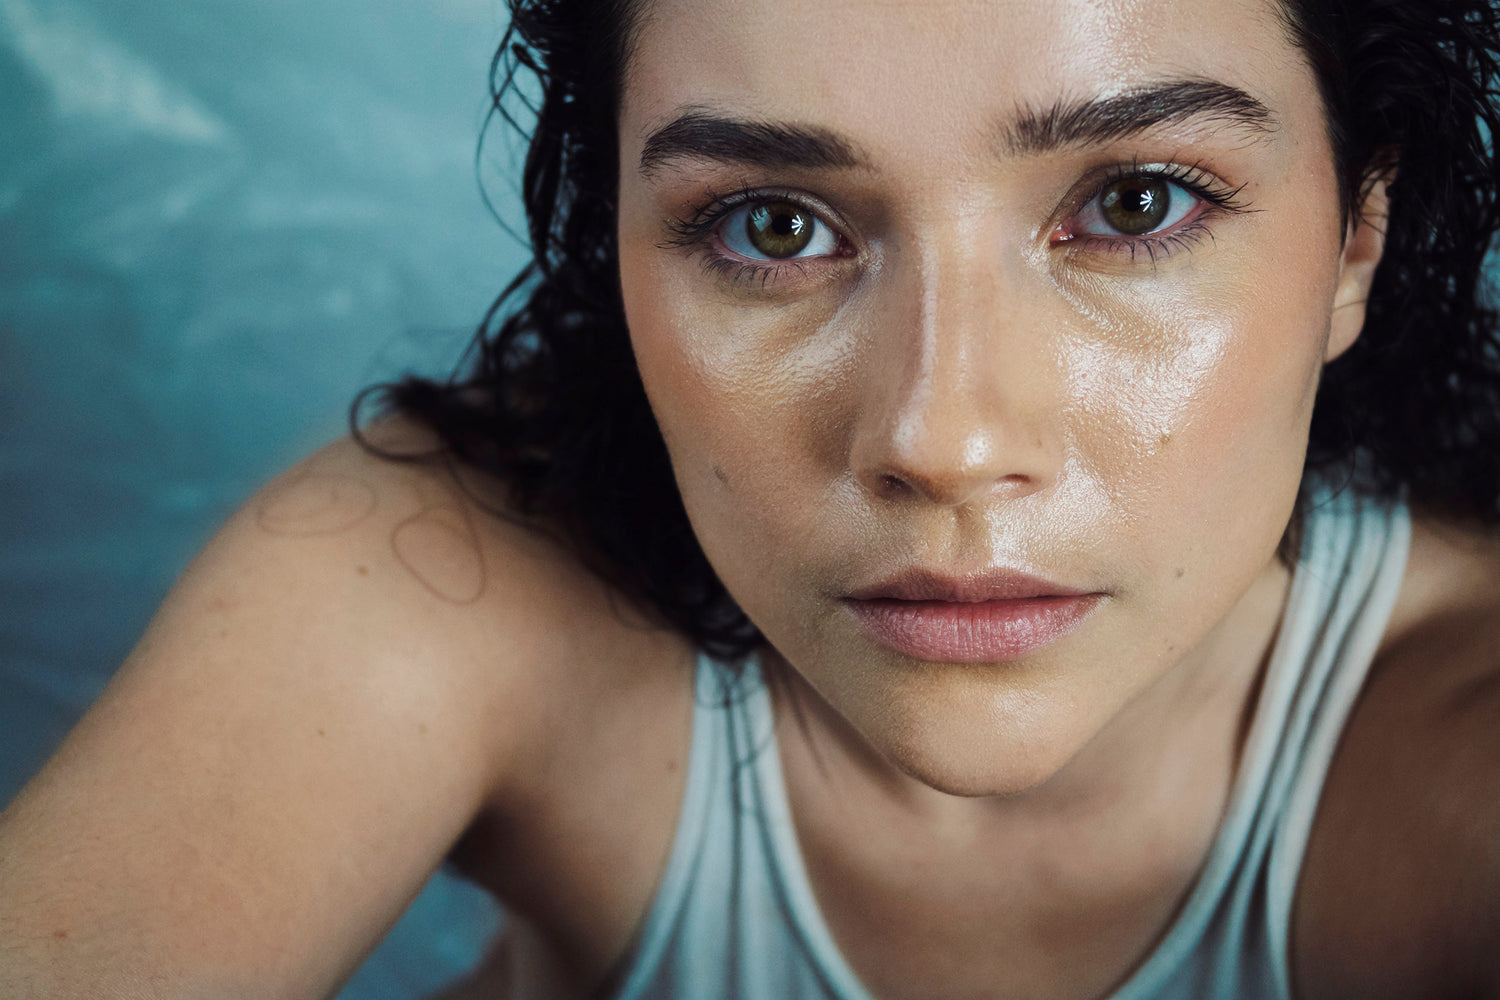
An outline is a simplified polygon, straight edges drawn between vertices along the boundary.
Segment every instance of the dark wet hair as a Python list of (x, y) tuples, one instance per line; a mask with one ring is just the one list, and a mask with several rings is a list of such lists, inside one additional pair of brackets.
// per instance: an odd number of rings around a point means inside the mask
[[(443, 458), (487, 471), (508, 485), (511, 510), (552, 527), (599, 574), (710, 652), (727, 658), (745, 654), (761, 637), (726, 592), (694, 538), (634, 362), (620, 293), (615, 236), (619, 93), (639, 0), (510, 0), (511, 23), (491, 68), (491, 92), (497, 116), (519, 128), (513, 110), (529, 76), (539, 93), (521, 185), (534, 259), (495, 301), (457, 373), (445, 382), (411, 376), (374, 389), (385, 411), (405, 414), (435, 431)], [(1313, 419), (1307, 469), (1451, 516), (1500, 522), (1500, 352), (1495, 315), (1484, 301), (1484, 260), (1497, 225), (1496, 99), (1497, 18), (1489, 0), (1281, 0), (1284, 25), (1311, 61), (1321, 87), (1345, 212), (1358, 212), (1368, 186), (1398, 152), (1384, 257), (1374, 280), (1363, 335), (1324, 372)]]

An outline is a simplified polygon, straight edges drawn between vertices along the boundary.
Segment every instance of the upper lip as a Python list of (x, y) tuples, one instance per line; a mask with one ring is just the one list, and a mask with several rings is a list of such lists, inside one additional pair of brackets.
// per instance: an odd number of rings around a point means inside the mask
[(953, 575), (922, 568), (904, 571), (874, 584), (856, 589), (847, 595), (850, 600), (873, 600), (936, 601), (958, 603), (975, 603), (996, 600), (1084, 596), (1095, 591), (1068, 587), (1028, 574), (1005, 568), (995, 568), (973, 573)]

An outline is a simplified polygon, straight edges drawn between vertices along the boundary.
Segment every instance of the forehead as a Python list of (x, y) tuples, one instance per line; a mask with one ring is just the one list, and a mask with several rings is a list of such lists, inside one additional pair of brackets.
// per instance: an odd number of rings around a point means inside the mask
[(880, 145), (973, 136), (976, 121), (1127, 90), (1162, 79), (1209, 78), (1246, 90), (1279, 112), (1316, 101), (1316, 82), (1278, 17), (1276, 0), (645, 0), (625, 80), (622, 107), (625, 139), (689, 105), (728, 109), (747, 115), (825, 123)]

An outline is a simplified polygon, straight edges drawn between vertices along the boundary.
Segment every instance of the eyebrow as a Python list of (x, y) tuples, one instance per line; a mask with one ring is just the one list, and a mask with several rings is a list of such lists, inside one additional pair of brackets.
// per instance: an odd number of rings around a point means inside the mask
[(1166, 82), (1113, 95), (1069, 103), (1057, 103), (1043, 111), (1025, 110), (1002, 131), (1006, 148), (1014, 155), (1034, 155), (1073, 146), (1100, 145), (1166, 125), (1181, 124), (1195, 119), (1245, 132), (1248, 138), (1259, 139), (1275, 134), (1280, 122), (1267, 106), (1242, 89), (1218, 81), (1203, 79), (1185, 79)]
[[(1072, 102), (1058, 102), (1045, 109), (1026, 109), (1000, 128), (1001, 146), (1013, 156), (1036, 155), (1076, 146), (1101, 145), (1166, 125), (1179, 124), (1196, 119), (1245, 131), (1251, 140), (1267, 137), (1278, 131), (1278, 120), (1267, 106), (1240, 88), (1208, 79), (1182, 79), (1152, 85), (1118, 94)], [(869, 160), (854, 143), (828, 128), (803, 123), (766, 121), (722, 115), (705, 106), (689, 106), (646, 137), (638, 169), (647, 177), (674, 159), (714, 160), (770, 168), (800, 168), (810, 170), (869, 169)]]
[(825, 128), (803, 124), (761, 121), (722, 116), (705, 107), (690, 107), (648, 136), (641, 155), (640, 171), (647, 176), (669, 160), (681, 158), (718, 160), (767, 167), (799, 167), (807, 169), (849, 169), (866, 166), (866, 160), (850, 141)]

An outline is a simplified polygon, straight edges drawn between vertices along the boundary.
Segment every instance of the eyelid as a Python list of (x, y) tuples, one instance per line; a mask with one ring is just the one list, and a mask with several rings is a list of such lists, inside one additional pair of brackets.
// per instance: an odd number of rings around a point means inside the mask
[(1087, 236), (1102, 237), (1145, 238), (1174, 230), (1189, 223), (1199, 215), (1209, 204), (1202, 196), (1175, 181), (1160, 179), (1165, 186), (1181, 193), (1187, 200), (1187, 204), (1179, 205), (1177, 196), (1168, 191), (1167, 200), (1170, 221), (1164, 220), (1158, 227), (1147, 232), (1135, 233), (1112, 232), (1103, 207), (1108, 184), (1092, 197), (1088, 199), (1068, 218), (1067, 222), (1087, 220), (1088, 226), (1096, 224), (1105, 227), (1103, 232), (1090, 229), (1081, 229), (1072, 234), (1074, 238)]
[[(1207, 224), (1217, 214), (1237, 214), (1251, 210), (1241, 195), (1245, 185), (1234, 187), (1201, 164), (1168, 161), (1143, 163), (1133, 159), (1130, 163), (1116, 163), (1087, 175), (1075, 185), (1047, 229), (1049, 244), (1085, 252), (1127, 251), (1132, 262), (1139, 250), (1144, 250), (1152, 261), (1192, 242), (1203, 235), (1212, 235)], [(1100, 196), (1111, 183), (1135, 177), (1160, 179), (1184, 190), (1198, 202), (1185, 217), (1168, 228), (1138, 235), (1116, 234), (1070, 233), (1059, 239), (1057, 234)]]
[(1218, 207), (1241, 211), (1246, 206), (1240, 196), (1245, 186), (1232, 186), (1198, 163), (1180, 163), (1168, 161), (1143, 163), (1133, 160), (1128, 163), (1116, 163), (1090, 173), (1076, 183), (1063, 202), (1066, 219), (1102, 193), (1107, 186), (1118, 181), (1136, 177), (1159, 179), (1175, 184), (1201, 200)]
[(725, 195), (719, 195), (710, 190), (705, 204), (694, 212), (690, 218), (676, 218), (668, 220), (667, 226), (674, 234), (692, 236), (716, 226), (732, 212), (740, 208), (779, 202), (791, 203), (815, 216), (821, 224), (828, 226), (844, 240), (848, 240), (847, 229), (842, 220), (826, 203), (807, 194), (790, 188), (756, 187), (747, 185)]
[[(728, 251), (744, 259), (761, 263), (783, 263), (795, 260), (806, 261), (833, 255), (844, 240), (842, 235), (818, 214), (797, 203), (777, 200), (770, 202), (753, 201), (733, 207), (722, 215), (714, 226), (715, 239)], [(748, 222), (755, 213), (766, 209), (770, 205), (790, 206), (811, 219), (813, 229), (803, 250), (811, 249), (814, 244), (824, 245), (832, 241), (831, 249), (813, 253), (798, 253), (784, 257), (760, 256), (747, 232), (737, 232), (736, 229), (747, 229)], [(747, 225), (738, 225), (735, 220), (739, 220)]]
[(669, 218), (665, 224), (672, 235), (659, 246), (666, 248), (678, 248), (702, 254), (705, 269), (729, 275), (738, 281), (750, 282), (758, 278), (763, 288), (789, 267), (804, 275), (809, 266), (823, 260), (854, 255), (837, 253), (778, 259), (761, 259), (744, 257), (725, 245), (719, 229), (730, 216), (740, 209), (778, 202), (790, 203), (812, 214), (820, 225), (828, 227), (841, 247), (853, 247), (847, 228), (837, 214), (819, 199), (794, 189), (745, 185), (729, 194), (720, 196), (709, 190), (706, 203), (688, 218)]

